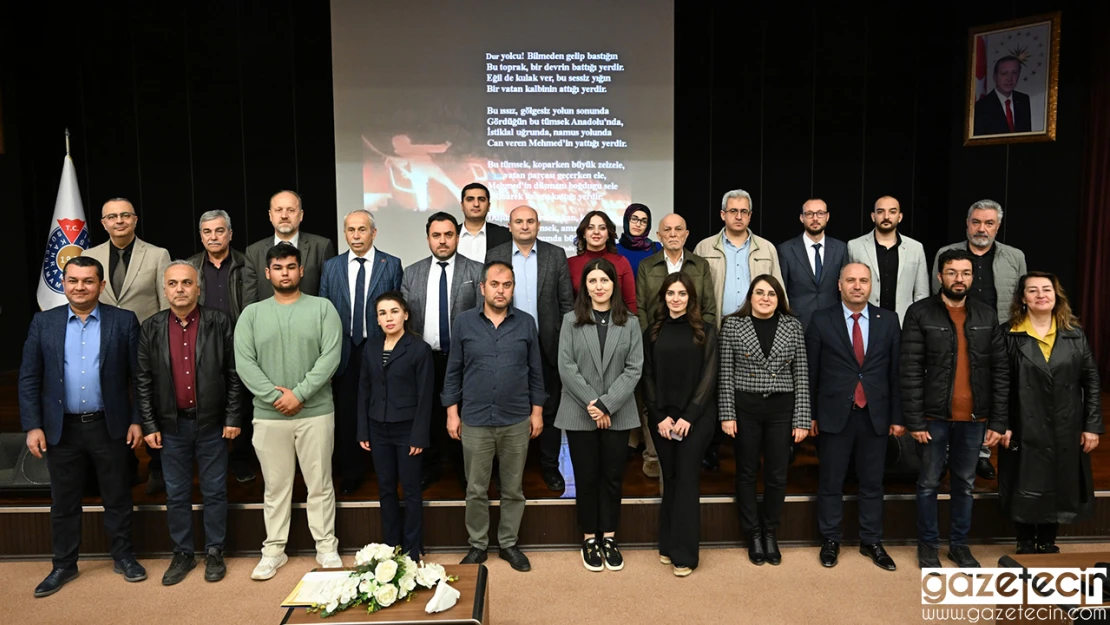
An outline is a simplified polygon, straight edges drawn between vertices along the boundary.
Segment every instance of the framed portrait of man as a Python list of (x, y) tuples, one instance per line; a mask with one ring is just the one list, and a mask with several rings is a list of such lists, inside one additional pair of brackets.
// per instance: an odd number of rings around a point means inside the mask
[(965, 146), (1006, 143), (1054, 141), (1056, 136), (1057, 97), (1060, 31), (1060, 12), (972, 28), (969, 30), (968, 53), (968, 100), (966, 110)]

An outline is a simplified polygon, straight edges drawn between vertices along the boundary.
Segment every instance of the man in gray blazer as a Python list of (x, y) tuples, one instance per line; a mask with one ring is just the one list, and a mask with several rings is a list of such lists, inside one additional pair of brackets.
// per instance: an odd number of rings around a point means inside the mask
[(434, 368), (434, 403), (430, 447), (424, 450), (421, 485), (424, 489), (439, 479), (445, 457), (450, 456), (458, 481), (465, 486), (466, 479), (461, 444), (449, 438), (446, 428), (446, 409), (441, 400), (450, 344), (451, 324), (460, 312), (474, 308), (483, 300), (480, 291), (481, 276), (483, 265), (457, 253), (460, 226), (454, 216), (444, 212), (437, 212), (430, 216), (426, 225), (427, 240), (432, 255), (404, 268), (401, 290), (409, 308), (409, 322), (411, 331), (420, 336), (432, 348)]
[(844, 242), (824, 235), (830, 216), (827, 205), (823, 200), (815, 198), (805, 202), (801, 209), (800, 220), (806, 231), (778, 246), (783, 285), (790, 305), (799, 316), (804, 329), (807, 325), (814, 311), (835, 305), (840, 297), (837, 284), (841, 268), (847, 263), (847, 247)]
[(265, 274), (267, 252), (272, 246), (284, 243), (289, 244), (300, 250), (304, 272), (300, 285), (300, 292), (315, 296), (319, 294), (321, 273), (325, 261), (336, 256), (336, 248), (330, 239), (300, 231), (299, 227), (303, 218), (303, 210), (300, 196), (294, 191), (282, 190), (270, 198), (269, 217), (274, 229), (274, 234), (252, 244), (246, 250), (246, 262), (244, 274), (244, 306), (273, 296), (273, 288)]
[(566, 484), (558, 469), (561, 432), (553, 426), (561, 392), (561, 383), (558, 372), (559, 332), (563, 316), (573, 308), (573, 291), (565, 252), (557, 246), (538, 240), (540, 224), (537, 212), (529, 206), (523, 205), (515, 208), (510, 214), (510, 231), (513, 240), (487, 251), (486, 262), (499, 261), (513, 267), (516, 282), (513, 298), (515, 307), (528, 313), (536, 319), (541, 348), (544, 385), (547, 397), (543, 410), (544, 429), (540, 436), (541, 466), (544, 481), (550, 490), (562, 491)]
[(903, 217), (898, 200), (891, 196), (884, 196), (876, 200), (870, 217), (875, 225), (874, 230), (848, 242), (849, 261), (867, 265), (871, 271), (873, 287), (869, 299), (871, 305), (896, 312), (900, 323), (901, 319), (911, 304), (929, 296), (928, 268), (923, 246), (918, 241), (898, 233), (897, 229)]

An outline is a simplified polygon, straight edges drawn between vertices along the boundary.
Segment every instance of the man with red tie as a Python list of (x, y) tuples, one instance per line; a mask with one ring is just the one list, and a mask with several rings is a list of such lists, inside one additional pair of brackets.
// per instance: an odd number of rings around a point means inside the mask
[(993, 74), (994, 89), (976, 101), (974, 115), (974, 136), (1017, 133), (1032, 132), (1030, 101), (1029, 95), (1014, 90), (1021, 79), (1022, 62), (1017, 58), (1012, 56), (1004, 56), (996, 61)]

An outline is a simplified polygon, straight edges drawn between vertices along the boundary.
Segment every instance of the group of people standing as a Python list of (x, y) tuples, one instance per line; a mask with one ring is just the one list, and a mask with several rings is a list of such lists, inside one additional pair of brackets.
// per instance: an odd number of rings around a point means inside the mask
[[(651, 241), (652, 211), (640, 203), (627, 207), (622, 236), (606, 212), (590, 211), (578, 226), (575, 257), (539, 239), (540, 215), (528, 205), (512, 209), (507, 228), (488, 222), (489, 190), (475, 182), (461, 190), (462, 223), (446, 211), (432, 214), (425, 225), (430, 255), (402, 270), (400, 260), (376, 248), (373, 214), (355, 209), (343, 221), (349, 251), (336, 256), (330, 241), (299, 230), (303, 212), (297, 193), (281, 191), (269, 201), (274, 234), (236, 253), (228, 214), (205, 212), (199, 224), (205, 251), (184, 262), (134, 237), (137, 213), (127, 200), (111, 200), (102, 208), (109, 241), (70, 261), (64, 270), (67, 304), (34, 316), (20, 372), (20, 406), (29, 449), (47, 457), (52, 477), (54, 567), (34, 594), (47, 597), (76, 576), (83, 472), (88, 457), (96, 467), (117, 571), (130, 582), (147, 578), (131, 549), (128, 462), (144, 439), (165, 489), (174, 555), (162, 583), (177, 584), (196, 566), (191, 525), (192, 463), (197, 462), (204, 501), (205, 579), (215, 581), (224, 576), (229, 439), (250, 440), (264, 477), (266, 540), (252, 579), (270, 579), (285, 562), (294, 472), (299, 464), (308, 490), (307, 517), (321, 567), (343, 566), (335, 536), (334, 460), (342, 494), (354, 493), (365, 479), (366, 451), (372, 456), (379, 487), (384, 540), (418, 560), (422, 553), (422, 491), (449, 466), (466, 489), (467, 564), (485, 561), (489, 544), (489, 486), (495, 470), (500, 498), (499, 555), (520, 572), (531, 568), (516, 542), (525, 505), (522, 480), (530, 439), (537, 439), (543, 480), (552, 491), (566, 487), (557, 462), (564, 431), (574, 469), (582, 564), (591, 571), (623, 569), (617, 536), (623, 475), (630, 444), (644, 443), (644, 472), (661, 480), (659, 559), (682, 578), (699, 565), (699, 476), (725, 438), (735, 441), (738, 514), (753, 564), (782, 562), (777, 537), (793, 446), (811, 435), (819, 441), (821, 563), (833, 567), (840, 551), (843, 483), (852, 463), (860, 483), (860, 551), (886, 570), (896, 567), (882, 545), (883, 478), (887, 437), (911, 432), (922, 456), (917, 498), (920, 566), (939, 566), (935, 492), (945, 470), (952, 476), (952, 517), (949, 557), (962, 566), (977, 566), (967, 547), (974, 477), (998, 442), (1002, 502), (1018, 525), (1019, 551), (1054, 551), (1056, 527), (1091, 510), (1090, 454), (1102, 432), (1097, 373), (1089, 347), (1055, 276), (1026, 271), (1022, 252), (994, 241), (1003, 209), (987, 199), (968, 210), (968, 240), (938, 252), (931, 290), (922, 245), (896, 232), (902, 215), (896, 198), (880, 197), (871, 213), (875, 230), (846, 244), (825, 235), (829, 209), (819, 198), (806, 201), (799, 216), (805, 232), (778, 247), (751, 232), (752, 198), (741, 189), (724, 194), (720, 214), (725, 228), (688, 251), (685, 219), (670, 213), (658, 222), (658, 242)], [(763, 506), (757, 506), (756, 475), (763, 468)], [(251, 480), (250, 467), (239, 464), (234, 476)]]

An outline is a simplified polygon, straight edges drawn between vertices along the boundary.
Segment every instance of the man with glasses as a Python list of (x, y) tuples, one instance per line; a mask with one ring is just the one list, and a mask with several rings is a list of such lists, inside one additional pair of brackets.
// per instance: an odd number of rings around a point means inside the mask
[(804, 328), (808, 327), (810, 317), (817, 310), (834, 306), (840, 299), (838, 281), (841, 269), (847, 262), (847, 246), (843, 241), (826, 236), (825, 232), (829, 219), (827, 203), (814, 197), (803, 204), (800, 217), (805, 232), (780, 245), (783, 283), (790, 305), (800, 318)]
[[(102, 206), (102, 224), (109, 236), (109, 241), (87, 250), (83, 255), (97, 260), (108, 272), (106, 284), (100, 295), (99, 302), (132, 311), (141, 323), (158, 312), (170, 308), (161, 286), (162, 277), (171, 260), (168, 250), (144, 242), (136, 236), (137, 212), (130, 201), (124, 198), (113, 198)], [(154, 495), (165, 491), (160, 454), (157, 449), (147, 448), (150, 461), (145, 494)], [(130, 467), (133, 483), (138, 475), (138, 459), (132, 456)]]
[(270, 198), (269, 217), (274, 229), (274, 234), (247, 246), (244, 279), (244, 306), (273, 296), (275, 290), (265, 276), (267, 267), (266, 254), (273, 245), (290, 244), (301, 252), (303, 275), (300, 285), (300, 292), (314, 296), (318, 296), (324, 262), (337, 255), (335, 246), (330, 239), (300, 231), (303, 214), (301, 198), (295, 191), (282, 190)]
[(871, 305), (896, 312), (899, 320), (903, 318), (910, 304), (930, 296), (927, 260), (921, 243), (897, 232), (904, 215), (897, 199), (891, 196), (884, 196), (876, 200), (870, 215), (875, 227), (873, 231), (848, 242), (848, 253), (850, 261), (865, 264), (870, 268), (874, 286), (869, 301)]

